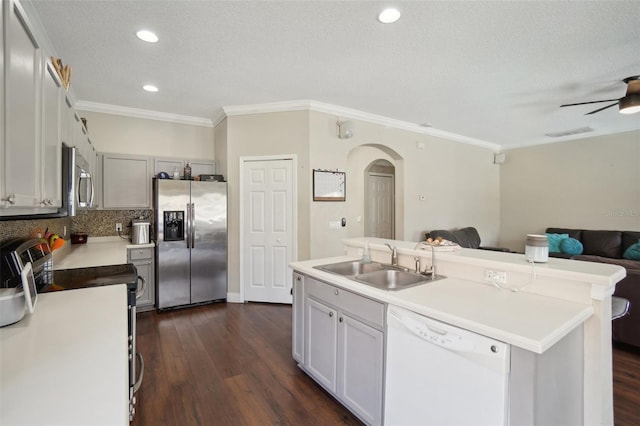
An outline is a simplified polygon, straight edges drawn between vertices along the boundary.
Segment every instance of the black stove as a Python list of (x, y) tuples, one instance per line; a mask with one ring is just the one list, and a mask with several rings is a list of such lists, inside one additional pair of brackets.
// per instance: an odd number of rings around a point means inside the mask
[(63, 290), (69, 290), (125, 283), (134, 293), (137, 289), (137, 280), (138, 274), (135, 266), (131, 264), (123, 264), (119, 265), (115, 265), (61, 270), (55, 270), (51, 273), (52, 277), (49, 283), (45, 283), (40, 292), (49, 292)]

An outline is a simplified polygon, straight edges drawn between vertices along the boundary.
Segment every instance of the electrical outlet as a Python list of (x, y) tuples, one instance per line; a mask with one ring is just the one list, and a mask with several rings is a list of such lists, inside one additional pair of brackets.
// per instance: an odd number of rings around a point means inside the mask
[(117, 233), (118, 232), (122, 232), (122, 223), (117, 223), (115, 225)]
[(485, 270), (485, 280), (489, 282), (496, 283), (502, 285), (506, 285), (506, 272), (504, 271)]

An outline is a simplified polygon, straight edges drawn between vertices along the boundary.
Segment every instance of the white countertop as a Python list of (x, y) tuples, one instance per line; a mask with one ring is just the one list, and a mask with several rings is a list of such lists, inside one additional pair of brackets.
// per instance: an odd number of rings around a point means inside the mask
[(127, 300), (126, 285), (108, 286), (40, 294), (33, 315), (27, 314), (22, 321), (0, 329), (0, 425), (129, 425), (129, 420)]
[(117, 237), (88, 237), (87, 244), (71, 244), (69, 241), (65, 242), (64, 247), (53, 252), (53, 266), (54, 270), (114, 265), (127, 263), (127, 248), (151, 248), (155, 247), (155, 243), (141, 244), (131, 244), (130, 240)]
[(366, 285), (341, 276), (315, 269), (314, 266), (358, 259), (353, 257), (344, 256), (296, 262), (289, 265), (295, 270), (340, 287), (380, 301), (402, 307), (432, 318), (538, 353), (544, 352), (572, 330), (581, 324), (593, 314), (593, 306), (534, 294), (500, 289), (493, 286), (454, 278), (449, 278), (397, 291), (387, 291)]

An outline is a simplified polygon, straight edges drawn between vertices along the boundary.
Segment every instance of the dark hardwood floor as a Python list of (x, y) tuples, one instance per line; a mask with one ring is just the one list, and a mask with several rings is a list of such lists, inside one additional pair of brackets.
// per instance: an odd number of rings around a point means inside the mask
[[(138, 314), (138, 350), (143, 354), (145, 361), (144, 381), (137, 395), (137, 413), (132, 426), (209, 425), (360, 425), (360, 421), (298, 369), (291, 356), (291, 307), (287, 305), (252, 304), (215, 304), (161, 313), (151, 312)], [(616, 426), (640, 426), (640, 351), (631, 348), (615, 346), (613, 351), (614, 411)]]

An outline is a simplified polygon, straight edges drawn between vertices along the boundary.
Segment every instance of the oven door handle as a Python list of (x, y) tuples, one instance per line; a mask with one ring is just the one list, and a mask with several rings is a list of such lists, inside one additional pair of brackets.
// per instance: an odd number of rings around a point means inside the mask
[(142, 383), (143, 378), (144, 374), (144, 361), (142, 355), (138, 352), (137, 351), (136, 356), (136, 357), (139, 362), (140, 366), (139, 371), (138, 378), (135, 383), (133, 387), (133, 390), (135, 394), (139, 389)]
[(136, 293), (136, 299), (138, 299), (145, 293), (146, 289), (146, 281), (143, 277), (139, 275), (137, 278), (137, 279), (140, 283), (141, 280), (141, 285), (138, 289)]

